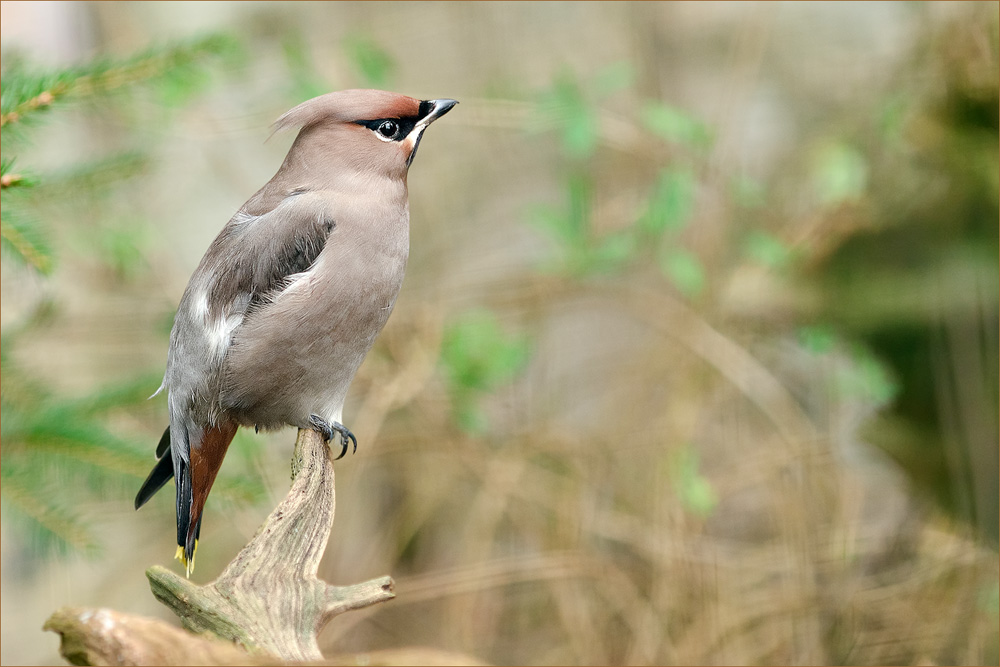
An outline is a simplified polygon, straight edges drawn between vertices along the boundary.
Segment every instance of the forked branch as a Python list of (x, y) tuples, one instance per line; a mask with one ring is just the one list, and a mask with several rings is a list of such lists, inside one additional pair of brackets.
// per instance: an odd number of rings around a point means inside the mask
[[(300, 662), (322, 660), (316, 635), (330, 619), (343, 612), (368, 606), (394, 597), (392, 579), (387, 576), (351, 586), (333, 586), (317, 579), (317, 571), (331, 531), (335, 512), (335, 482), (333, 465), (328, 447), (316, 431), (299, 429), (292, 465), (293, 483), (287, 496), (269, 516), (253, 538), (213, 583), (202, 586), (194, 584), (161, 566), (152, 566), (146, 573), (155, 597), (173, 610), (187, 629), (198, 634), (207, 633), (232, 642), (252, 653), (269, 655), (282, 660)], [(56, 619), (68, 610), (59, 610), (50, 620)], [(73, 610), (78, 617), (88, 610)], [(101, 632), (99, 625), (91, 627), (93, 632)]]

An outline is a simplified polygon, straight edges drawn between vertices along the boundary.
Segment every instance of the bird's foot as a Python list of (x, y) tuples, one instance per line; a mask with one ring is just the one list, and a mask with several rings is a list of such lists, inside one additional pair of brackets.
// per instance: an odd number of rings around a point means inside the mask
[(309, 422), (313, 429), (320, 433), (326, 443), (332, 440), (335, 432), (340, 434), (340, 440), (342, 447), (341, 453), (333, 460), (340, 460), (347, 452), (349, 439), (353, 446), (353, 453), (356, 453), (357, 447), (357, 440), (353, 433), (343, 425), (337, 422), (330, 423), (317, 415), (314, 414), (310, 416)]

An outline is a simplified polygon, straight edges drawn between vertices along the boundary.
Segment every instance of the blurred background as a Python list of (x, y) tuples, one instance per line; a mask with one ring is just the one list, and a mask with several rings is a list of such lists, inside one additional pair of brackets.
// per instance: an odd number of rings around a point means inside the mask
[[(172, 486), (137, 514), (131, 504), (166, 422), (165, 396), (146, 401), (160, 383), (174, 309), (193, 269), (226, 220), (276, 171), (294, 136), (270, 133), (269, 123), (297, 102), (338, 88), (378, 87), (424, 98), (453, 97), (462, 104), (429, 131), (410, 173), (411, 257), (396, 311), (352, 387), (344, 420), (361, 441), (356, 455), (338, 462), (338, 515), (320, 576), (341, 585), (391, 573), (398, 585), (396, 601), (336, 618), (320, 635), (327, 656), (398, 648), (405, 663), (430, 655), (503, 664), (998, 664), (998, 7), (997, 3), (256, 3), (2, 2), (2, 606), (0, 660), (6, 665), (59, 663), (57, 636), (40, 627), (62, 605), (97, 606), (173, 619), (150, 595), (143, 570), (173, 561)], [(194, 581), (212, 581), (287, 491), (294, 431), (238, 434), (208, 505)]]

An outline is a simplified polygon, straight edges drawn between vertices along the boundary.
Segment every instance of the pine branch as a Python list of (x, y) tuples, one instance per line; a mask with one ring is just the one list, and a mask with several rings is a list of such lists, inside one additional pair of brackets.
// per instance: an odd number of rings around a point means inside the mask
[(35, 228), (21, 224), (19, 218), (8, 215), (8, 217), (0, 219), (0, 239), (11, 248), (16, 256), (43, 274), (48, 273), (52, 267), (52, 258), (51, 253), (39, 237)]
[(14, 173), (10, 174), (5, 174), (0, 177), (0, 188), (4, 189), (10, 187), (24, 183), (26, 179), (24, 176), (18, 173)]
[(83, 66), (54, 72), (28, 73), (16, 62), (4, 75), (4, 87), (0, 111), (0, 128), (19, 122), (38, 111), (43, 110), (68, 97), (84, 97), (111, 91), (124, 86), (148, 81), (171, 74), (179, 68), (189, 67), (200, 57), (206, 55), (221, 55), (234, 50), (234, 43), (229, 37), (214, 35), (196, 41), (162, 50), (149, 51), (129, 59), (118, 61), (99, 61)]
[[(39, 548), (50, 548), (60, 551), (72, 550), (83, 553), (91, 553), (98, 549), (88, 525), (71, 508), (60, 505), (44, 488), (24, 483), (25, 475), (12, 474), (8, 469), (3, 475), (3, 497), (8, 509), (20, 514), (34, 527), (33, 538), (37, 540)], [(9, 461), (5, 460), (4, 469), (11, 467)]]

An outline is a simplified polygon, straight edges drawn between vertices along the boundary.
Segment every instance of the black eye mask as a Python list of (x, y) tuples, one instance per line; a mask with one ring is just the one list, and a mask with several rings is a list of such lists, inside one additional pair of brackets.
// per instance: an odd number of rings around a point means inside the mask
[[(364, 120), (354, 121), (358, 124), (366, 127), (386, 138), (395, 141), (401, 141), (407, 137), (420, 119), (419, 117), (408, 117), (406, 118), (385, 118), (370, 120)], [(383, 124), (391, 124), (395, 125), (395, 132), (386, 133)]]
[[(433, 111), (434, 105), (432, 101), (421, 101), (419, 107), (417, 115), (403, 118), (382, 118), (370, 120), (359, 120), (354, 122), (360, 125), (364, 126), (386, 138), (395, 141), (401, 141), (410, 135), (416, 124)], [(389, 123), (395, 124), (395, 132), (391, 131), (388, 127), (382, 126)]]

